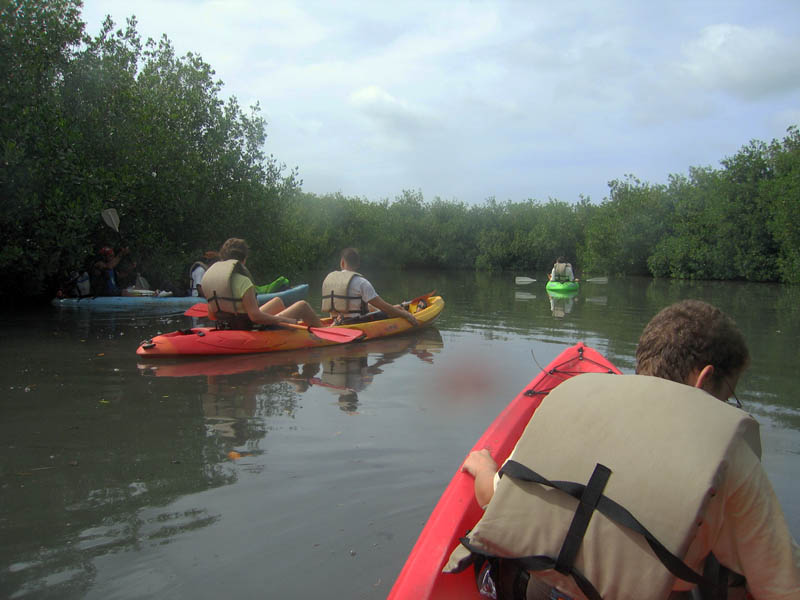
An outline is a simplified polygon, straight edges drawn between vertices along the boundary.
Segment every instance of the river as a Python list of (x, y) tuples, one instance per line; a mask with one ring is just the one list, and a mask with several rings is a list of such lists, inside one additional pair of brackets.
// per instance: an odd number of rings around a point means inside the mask
[[(0, 598), (315, 598), (384, 598), (437, 499), (479, 434), (532, 377), (564, 348), (581, 340), (601, 351), (625, 373), (633, 372), (636, 342), (644, 324), (663, 306), (689, 296), (717, 304), (740, 324), (754, 360), (737, 388), (737, 396), (761, 424), (765, 464), (795, 537), (800, 538), (800, 404), (797, 394), (800, 328), (800, 289), (781, 285), (722, 282), (685, 283), (629, 278), (584, 285), (576, 298), (551, 305), (540, 274), (520, 272), (541, 282), (515, 286), (514, 274), (438, 273), (383, 273), (370, 277), (383, 297), (393, 303), (437, 288), (447, 307), (433, 328), (397, 338), (313, 351), (191, 361), (138, 361), (134, 351), (142, 338), (191, 325), (188, 316), (105, 315), (50, 307), (2, 317), (0, 433)], [(302, 279), (317, 288), (323, 275), (315, 272)]]

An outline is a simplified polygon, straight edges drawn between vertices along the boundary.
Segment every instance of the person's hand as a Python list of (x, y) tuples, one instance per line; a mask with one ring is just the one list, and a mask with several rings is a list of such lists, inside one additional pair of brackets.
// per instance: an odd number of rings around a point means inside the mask
[(419, 324), (418, 320), (413, 316), (410, 312), (406, 311), (407, 314), (406, 319), (414, 326), (418, 326)]
[(485, 471), (489, 471), (493, 474), (497, 472), (498, 468), (497, 464), (492, 457), (488, 449), (485, 448), (480, 450), (470, 452), (462, 466), (461, 470), (468, 473), (474, 477), (479, 473)]

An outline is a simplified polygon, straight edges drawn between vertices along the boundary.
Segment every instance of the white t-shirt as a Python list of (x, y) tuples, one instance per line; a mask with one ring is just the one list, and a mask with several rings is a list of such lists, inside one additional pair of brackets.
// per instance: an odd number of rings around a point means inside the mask
[(197, 287), (201, 282), (206, 269), (199, 265), (193, 269), (191, 273), (191, 296), (199, 296)]
[[(360, 275), (354, 275), (350, 281), (348, 288), (348, 296), (357, 296), (367, 303), (379, 296), (370, 282)], [(359, 300), (348, 300), (348, 307), (351, 311), (348, 316), (360, 314), (361, 307)]]

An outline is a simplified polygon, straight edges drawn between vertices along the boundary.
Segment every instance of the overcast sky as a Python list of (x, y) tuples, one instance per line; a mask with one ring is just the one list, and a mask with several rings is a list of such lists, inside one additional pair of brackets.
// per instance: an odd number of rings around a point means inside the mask
[(291, 167), (298, 166), (305, 190), (319, 194), (338, 192), (371, 200), (393, 199), (405, 189), (420, 190), (425, 197), (479, 203), (489, 197), (513, 201), (558, 199), (572, 203), (584, 194), (597, 203), (608, 196), (608, 181), (630, 174), (650, 183), (665, 183), (670, 173), (687, 173), (690, 166), (713, 166), (754, 139), (767, 142), (784, 137), (787, 126), (800, 123), (800, 4), (797, 0), (704, 2), (700, 0), (651, 2), (612, 0), (517, 1), (244, 0), (85, 0), (83, 16), (93, 36), (108, 13), (118, 26), (135, 13), (142, 38), (168, 36), (179, 54), (198, 52), (224, 83), (223, 97), (235, 96), (244, 108), (258, 101), (268, 122), (266, 151)]

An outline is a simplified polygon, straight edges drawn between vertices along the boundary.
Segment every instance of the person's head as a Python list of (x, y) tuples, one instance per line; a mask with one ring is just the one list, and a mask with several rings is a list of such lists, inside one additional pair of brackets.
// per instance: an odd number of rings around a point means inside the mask
[(220, 254), (216, 251), (210, 250), (203, 253), (203, 258), (207, 264), (212, 264), (219, 260)]
[(683, 300), (663, 309), (651, 319), (642, 332), (636, 351), (636, 374), (654, 376), (699, 387), (723, 400), (727, 400), (733, 393), (739, 377), (749, 363), (749, 352), (743, 336), (733, 320), (713, 305), (697, 300)]
[(108, 246), (103, 246), (99, 251), (100, 256), (104, 258), (105, 259), (109, 259), (115, 257), (115, 253), (112, 247)]
[(360, 264), (360, 257), (357, 249), (349, 247), (342, 250), (340, 263), (343, 268), (347, 268), (349, 270), (354, 270), (359, 268)]
[(565, 257), (562, 255), (563, 256), (559, 256), (556, 260), (557, 263), (565, 263), (567, 262)]
[(219, 256), (221, 260), (229, 260), (234, 259), (243, 262), (247, 259), (249, 252), (249, 247), (245, 241), (245, 240), (237, 238), (229, 238), (222, 246), (219, 252)]

